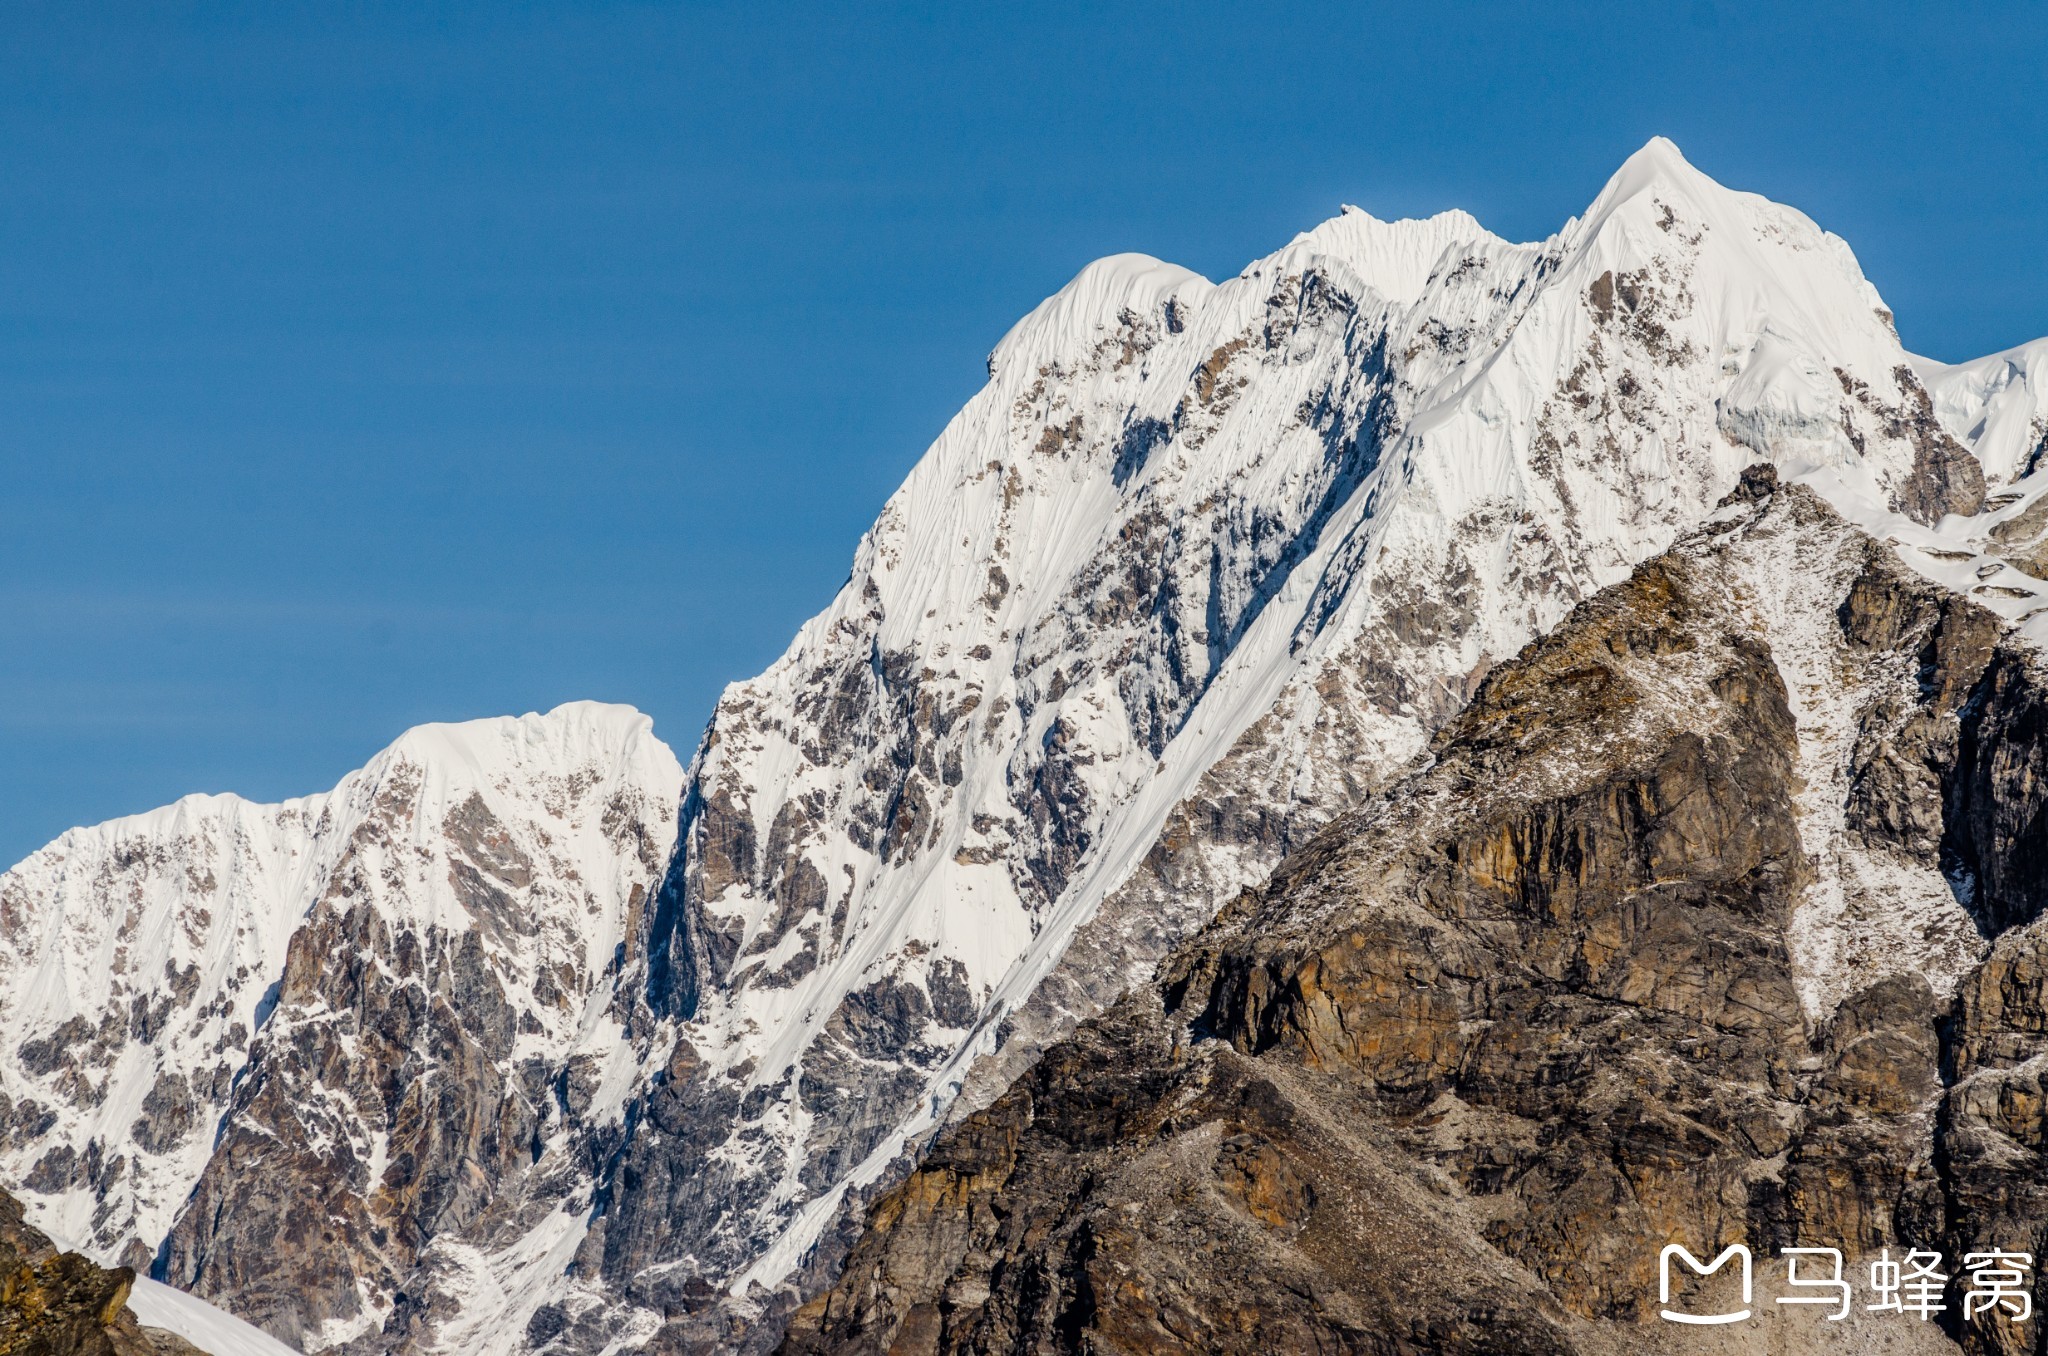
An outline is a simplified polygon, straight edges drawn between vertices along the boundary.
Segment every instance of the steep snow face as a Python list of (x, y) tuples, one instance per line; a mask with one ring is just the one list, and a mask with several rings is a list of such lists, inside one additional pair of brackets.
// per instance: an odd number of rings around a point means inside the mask
[(1955, 366), (1916, 356), (1910, 362), (1932, 395), (1934, 411), (1948, 430), (1977, 456), (1989, 481), (1996, 485), (2018, 480), (2038, 470), (2048, 449), (2048, 338), (2039, 340)]
[(1388, 224), (1351, 209), (1219, 286), (1137, 255), (1097, 263), (1008, 334), (990, 358), (990, 383), (944, 431), (860, 545), (848, 585), (772, 669), (723, 696), (687, 790), (682, 842), (651, 931), (639, 1050), (655, 1080), (618, 1162), (634, 1188), (611, 1195), (592, 1238), (614, 1290), (651, 1309), (702, 1309), (701, 1286), (771, 1287), (802, 1261), (850, 1187), (868, 1182), (951, 1105), (978, 1057), (1028, 1053), (1129, 978), (1340, 806), (1414, 753), (1489, 667), (1702, 519), (1754, 459), (1840, 484), (1884, 512), (1925, 525), (1981, 507), (1982, 473), (1946, 428), (1847, 246), (1792, 209), (1714, 185), (1660, 140), (1632, 157), (1583, 216), (1541, 245), (1506, 243), (1461, 214)]
[(137, 1279), (129, 1297), (129, 1306), (141, 1324), (173, 1332), (209, 1356), (300, 1356), (297, 1350), (200, 1299), (144, 1277)]
[(1495, 239), (1472, 215), (1456, 209), (1418, 220), (1383, 221), (1357, 207), (1346, 204), (1339, 215), (1298, 236), (1282, 250), (1252, 268), (1275, 277), (1323, 270), (1325, 260), (1341, 261), (1356, 278), (1391, 303), (1409, 305), (1420, 299), (1437, 277), (1437, 266), (1448, 251)]
[[(629, 708), (578, 702), (542, 715), (415, 728), (327, 794), (265, 807), (230, 796), (193, 796), (161, 810), (68, 833), (0, 877), (0, 1113), (7, 1123), (0, 1168), (50, 1229), (99, 1255), (149, 1267), (187, 1200), (242, 1137), (318, 1138), (327, 1156), (323, 1173), (304, 1181), (258, 1155), (237, 1165), (286, 1207), (333, 1209), (338, 1184), (355, 1181), (362, 1194), (397, 1189), (404, 1175), (391, 1162), (400, 1109), (348, 1101), (342, 1061), (283, 1082), (295, 1127), (250, 1122), (251, 1092), (276, 1083), (280, 1048), (313, 1049), (322, 1024), (344, 1029), (350, 1052), (363, 1052), (374, 1013), (326, 1006), (303, 971), (372, 967), (425, 994), (435, 987), (413, 952), (470, 957), (501, 993), (516, 1032), (501, 1060), (559, 1069), (582, 1044), (617, 1047), (620, 1029), (587, 1000), (614, 965), (671, 847), (683, 771), (643, 716)], [(392, 943), (328, 957), (314, 945), (322, 919), (340, 913)], [(297, 1243), (289, 1232), (258, 1241), (241, 1264), (291, 1283)], [(414, 1052), (415, 1093), (433, 1093), (432, 1053)]]

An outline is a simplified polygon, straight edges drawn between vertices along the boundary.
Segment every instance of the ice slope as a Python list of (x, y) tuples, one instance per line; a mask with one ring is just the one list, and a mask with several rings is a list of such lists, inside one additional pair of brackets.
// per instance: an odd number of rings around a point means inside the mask
[[(725, 693), (694, 766), (678, 858), (650, 939), (643, 1065), (657, 1076), (619, 1163), (637, 1185), (602, 1214), (603, 1271), (616, 1293), (680, 1310), (686, 1282), (761, 1295), (801, 1266), (841, 1205), (945, 1114), (978, 1060), (1008, 1046), (1023, 1056), (1121, 980), (1271, 866), (1287, 843), (1413, 754), (1486, 669), (1707, 516), (1746, 463), (1763, 458), (1919, 533), (1982, 505), (1982, 473), (1945, 427), (1849, 247), (1793, 209), (1715, 185), (1660, 139), (1630, 158), (1583, 215), (1537, 245), (1504, 242), (1461, 213), (1391, 224), (1350, 209), (1222, 284), (1129, 254), (1095, 263), (1013, 329), (990, 356), (990, 382), (946, 429), (861, 543), (848, 585), (768, 672)], [(1175, 858), (1178, 892), (1145, 884), (1162, 857)]]
[(194, 1296), (146, 1278), (138, 1278), (129, 1296), (129, 1306), (141, 1324), (173, 1332), (210, 1356), (301, 1356), (296, 1349)]
[(1910, 361), (1932, 395), (1935, 411), (1946, 427), (1976, 455), (1993, 485), (2013, 481), (2035, 471), (2048, 444), (2048, 338), (2038, 340), (1962, 364), (1947, 364), (1915, 356)]
[(1924, 526), (1888, 513), (1867, 494), (1820, 485), (1823, 492), (1865, 530), (1889, 542), (1909, 566), (2021, 625), (2022, 632), (2037, 644), (2048, 645), (2048, 492), (2048, 337), (1970, 362), (1949, 365), (1914, 356), (1910, 361), (1931, 392), (1934, 415), (1982, 463), (1991, 492), (1981, 513)]
[[(0, 1114), (9, 1129), (0, 1145), (0, 1173), (21, 1186), (37, 1222), (99, 1256), (147, 1267), (227, 1130), (223, 1122), (253, 1043), (270, 1025), (294, 937), (320, 901), (347, 895), (367, 901), (392, 927), (460, 934), (479, 924), (459, 877), (466, 854), (449, 829), (481, 805), (526, 849), (536, 868), (520, 904), (566, 923), (523, 950), (494, 946), (494, 962), (530, 983), (536, 969), (566, 961), (593, 976), (606, 970), (628, 929), (628, 901), (644, 895), (666, 850), (683, 772), (644, 716), (626, 707), (574, 702), (546, 714), (414, 728), (327, 794), (263, 806), (226, 795), (189, 797), (164, 809), (69, 832), (0, 877)], [(553, 1049), (583, 1034), (563, 1012), (535, 1004), (527, 1042)], [(626, 839), (621, 813), (660, 836), (648, 845)], [(363, 872), (367, 844), (377, 869)]]

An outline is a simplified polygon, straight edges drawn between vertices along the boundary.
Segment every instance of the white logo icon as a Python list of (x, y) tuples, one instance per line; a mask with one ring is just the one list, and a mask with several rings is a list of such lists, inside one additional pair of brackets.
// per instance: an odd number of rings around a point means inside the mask
[(1752, 1285), (1751, 1254), (1744, 1244), (1731, 1244), (1709, 1263), (1704, 1264), (1682, 1245), (1672, 1244), (1661, 1249), (1659, 1264), (1660, 1302), (1668, 1307), (1671, 1300), (1672, 1275), (1671, 1262), (1674, 1257), (1680, 1258), (1697, 1275), (1704, 1276), (1716, 1273), (1733, 1258), (1740, 1260), (1741, 1298), (1745, 1307), (1737, 1312), (1713, 1315), (1694, 1315), (1663, 1308), (1660, 1316), (1667, 1321), (1684, 1324), (1715, 1325), (1744, 1321), (1751, 1316)]

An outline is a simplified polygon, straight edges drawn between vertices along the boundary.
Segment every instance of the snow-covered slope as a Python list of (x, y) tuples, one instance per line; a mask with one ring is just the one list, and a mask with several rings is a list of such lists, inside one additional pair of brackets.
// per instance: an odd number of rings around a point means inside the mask
[(143, 1325), (171, 1331), (210, 1356), (300, 1356), (297, 1350), (212, 1305), (176, 1289), (145, 1278), (138, 1278), (129, 1296), (128, 1306)]
[[(577, 702), (544, 715), (415, 728), (328, 794), (264, 807), (229, 796), (193, 796), (156, 812), (70, 832), (0, 877), (0, 1173), (21, 1186), (38, 1222), (104, 1257), (180, 1270), (179, 1280), (260, 1321), (275, 1316), (222, 1270), (293, 1283), (301, 1252), (323, 1252), (322, 1274), (350, 1278), (433, 1223), (413, 1217), (380, 1244), (335, 1235), (350, 1214), (385, 1215), (410, 1178), (460, 1169), (428, 1135), (451, 1053), (430, 1047), (376, 1049), (372, 1037), (392, 1024), (365, 1000), (377, 984), (334, 992), (337, 979), (370, 970), (423, 1036), (435, 1029), (435, 996), (460, 988), (452, 1029), (509, 1028), (491, 1073), (464, 1071), (470, 1081), (540, 1081), (560, 1073), (583, 1048), (620, 1049), (619, 1026), (587, 1000), (614, 967), (671, 847), (682, 768), (631, 708)], [(258, 1193), (285, 1215), (319, 1199), (330, 1218), (310, 1237), (305, 1222), (250, 1237), (244, 1256), (228, 1259), (222, 1237), (257, 1226), (261, 1211), (230, 1218), (186, 1207), (193, 1193), (209, 1199)], [(364, 1291), (294, 1300), (334, 1336), (390, 1307), (380, 1274)], [(545, 1120), (545, 1091), (522, 1088)], [(295, 1341), (318, 1324), (282, 1325)]]
[(330, 864), (318, 856), (329, 797), (257, 806), (231, 796), (191, 796), (159, 811), (69, 832), (0, 878), (0, 983), (4, 983), (6, 1040), (0, 1046), (0, 1088), (11, 1101), (10, 1132), (0, 1159), (10, 1180), (25, 1186), (38, 1223), (94, 1252), (145, 1266), (211, 1151), (211, 1138), (271, 986), (282, 971), (286, 942)]
[(1915, 356), (1910, 362), (1932, 395), (1934, 411), (1946, 427), (1978, 457), (1989, 482), (1996, 486), (2031, 475), (2048, 449), (2048, 339), (2042, 339), (1966, 363), (1950, 365)]

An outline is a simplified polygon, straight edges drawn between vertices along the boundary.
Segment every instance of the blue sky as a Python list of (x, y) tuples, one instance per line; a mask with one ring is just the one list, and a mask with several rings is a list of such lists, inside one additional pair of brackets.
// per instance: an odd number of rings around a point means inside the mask
[(1013, 320), (1096, 255), (1138, 249), (1224, 276), (1351, 200), (1385, 217), (1463, 205), (1504, 235), (1548, 235), (1650, 134), (1669, 134), (1715, 178), (1792, 202), (1852, 242), (1915, 349), (1954, 360), (2048, 332), (2048, 22), (2026, 5), (1696, 4), (1671, 5), (483, 5), (11, 5), (0, 22), (0, 863), (66, 828), (213, 789), (271, 799), (325, 788), (413, 722), (522, 711), (584, 696), (638, 704), (685, 757), (722, 683), (760, 670), (843, 579), (858, 532), (980, 377), (983, 355)]

